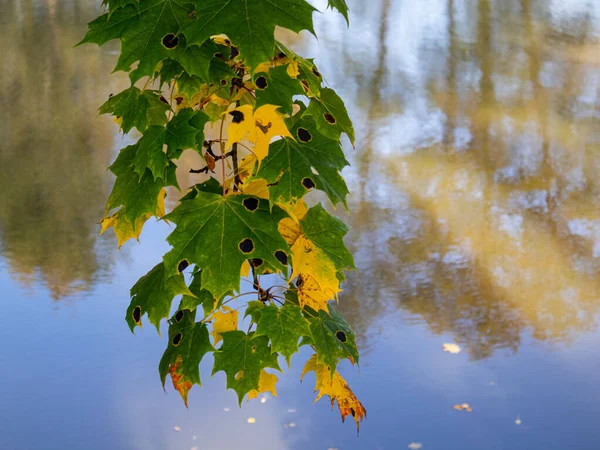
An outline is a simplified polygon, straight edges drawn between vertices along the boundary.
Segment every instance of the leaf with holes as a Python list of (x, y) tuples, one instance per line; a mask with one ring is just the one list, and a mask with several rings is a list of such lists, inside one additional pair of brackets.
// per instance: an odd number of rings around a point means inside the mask
[(308, 108), (304, 114), (306, 116), (313, 116), (319, 131), (330, 139), (339, 140), (341, 133), (346, 133), (353, 146), (355, 139), (353, 126), (343, 101), (331, 88), (323, 88), (320, 92), (320, 96), (311, 98)]
[(311, 342), (317, 353), (319, 363), (329, 366), (332, 376), (337, 366), (338, 362), (342, 359), (348, 358), (354, 363), (358, 363), (359, 356), (355, 341), (355, 335), (346, 321), (335, 309), (329, 306), (329, 312), (321, 310), (315, 315), (309, 318), (311, 334)]
[(303, 315), (300, 307), (293, 305), (285, 305), (280, 308), (274, 305), (271, 305), (260, 309), (260, 318), (258, 322), (256, 333), (257, 336), (267, 336), (271, 342), (272, 350), (279, 353), (285, 357), (289, 363), (291, 356), (298, 351), (298, 342), (301, 337), (310, 335), (309, 323)]
[(276, 105), (280, 107), (278, 111), (283, 114), (292, 114), (292, 107), (295, 95), (304, 95), (304, 91), (300, 82), (298, 79), (291, 78), (287, 71), (287, 66), (279, 66), (272, 69), (267, 73), (257, 73), (254, 78), (254, 84), (256, 88), (256, 108), (267, 104)]
[(188, 310), (180, 309), (171, 319), (168, 334), (169, 342), (159, 364), (159, 374), (164, 388), (167, 374), (170, 374), (174, 387), (180, 394), (186, 406), (189, 390), (196, 384), (201, 385), (199, 365), (204, 355), (215, 350), (210, 342), (207, 328), (205, 324), (195, 322), (196, 312)]
[(150, 90), (141, 91), (137, 87), (133, 86), (113, 96), (99, 108), (99, 114), (110, 114), (121, 119), (121, 127), (126, 134), (134, 127), (139, 131), (143, 133), (149, 126), (156, 125), (164, 125), (167, 121), (166, 113), (169, 109), (168, 104), (160, 100), (160, 93)]
[(312, 15), (315, 10), (309, 3), (304, 0), (204, 0), (196, 1), (195, 20), (184, 27), (183, 32), (189, 43), (203, 44), (210, 36), (225, 33), (238, 48), (247, 66), (255, 69), (259, 64), (272, 58), (274, 52), (275, 42), (274, 36), (275, 26), (289, 29), (296, 32), (307, 30), (314, 34)]
[(240, 268), (247, 258), (258, 258), (281, 270), (286, 270), (290, 248), (277, 231), (277, 223), (287, 215), (278, 207), (271, 209), (268, 201), (251, 196), (237, 195), (224, 197), (220, 195), (199, 191), (193, 199), (185, 200), (171, 213), (164, 218), (177, 224), (176, 229), (168, 236), (167, 240), (173, 248), (164, 258), (169, 273), (176, 273), (177, 266), (182, 259), (203, 268), (203, 287), (211, 292), (215, 298), (221, 298), (225, 293), (240, 290)]
[(252, 333), (247, 334), (242, 331), (230, 331), (223, 334), (223, 345), (215, 354), (213, 374), (223, 370), (227, 378), (227, 388), (232, 389), (237, 393), (240, 406), (245, 395), (254, 390), (258, 390), (261, 371), (266, 368), (280, 369), (277, 359), (277, 354), (271, 351), (268, 338), (261, 336), (256, 336)]
[(334, 205), (340, 202), (346, 205), (346, 198), (348, 191), (346, 184), (339, 171), (349, 164), (345, 158), (339, 142), (330, 139), (322, 135), (317, 129), (313, 119), (302, 119), (293, 126), (292, 131), (294, 139), (286, 138), (273, 143), (266, 158), (262, 162), (256, 178), (264, 178), (269, 185), (269, 194), (272, 201), (278, 203), (289, 203), (303, 197), (309, 190), (316, 189), (325, 192)]
[(131, 301), (126, 314), (126, 320), (132, 333), (137, 325), (141, 327), (141, 319), (147, 313), (149, 322), (155, 326), (160, 334), (160, 321), (169, 317), (170, 308), (174, 297), (181, 294), (186, 295), (193, 296), (186, 284), (182, 274), (170, 275), (166, 273), (164, 264), (162, 262), (158, 264), (139, 280), (131, 289)]

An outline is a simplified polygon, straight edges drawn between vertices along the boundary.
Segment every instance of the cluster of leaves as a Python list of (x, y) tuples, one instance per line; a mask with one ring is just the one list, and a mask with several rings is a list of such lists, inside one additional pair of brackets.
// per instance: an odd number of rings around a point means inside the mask
[[(280, 355), (289, 361), (302, 345), (311, 346), (315, 353), (303, 371), (315, 371), (319, 398), (326, 394), (338, 405), (343, 419), (352, 414), (358, 426), (366, 411), (336, 370), (341, 360), (360, 361), (353, 331), (329, 302), (337, 299), (345, 271), (354, 269), (353, 258), (342, 242), (348, 228), (319, 204), (308, 209), (303, 196), (314, 190), (322, 190), (335, 206), (341, 202), (346, 207), (347, 185), (339, 173), (347, 164), (339, 141), (343, 132), (354, 142), (354, 130), (342, 100), (333, 90), (323, 86), (323, 78), (312, 61), (301, 57), (274, 39), (275, 26), (314, 33), (312, 19), (314, 8), (304, 0), (104, 0), (108, 12), (89, 24), (89, 31), (81, 43), (102, 44), (119, 38), (122, 50), (115, 70), (128, 71), (132, 86), (107, 100), (99, 112), (113, 115), (125, 134), (136, 128), (142, 138), (122, 150), (110, 169), (117, 177), (102, 220), (102, 231), (113, 228), (120, 246), (130, 239), (138, 239), (146, 221), (154, 216), (177, 225), (167, 239), (172, 248), (161, 261), (133, 286), (126, 319), (132, 331), (142, 324), (143, 315), (160, 330), (161, 320), (169, 319), (169, 344), (158, 366), (163, 385), (168, 374), (187, 405), (188, 391), (200, 381), (199, 363), (208, 352), (214, 353), (214, 372), (225, 371), (228, 387), (236, 392), (240, 401), (275, 390)], [(195, 171), (204, 181), (187, 188), (174, 211), (165, 214), (166, 187), (180, 188), (175, 174), (177, 161), (185, 150), (197, 151), (207, 165)], [(241, 279), (248, 278), (257, 299), (242, 304), (251, 326), (247, 331), (238, 330), (238, 310), (227, 305), (242, 296)], [(274, 273), (283, 279), (284, 289), (261, 286), (261, 276)], [(345, 0), (331, 0), (329, 5), (348, 17)], [(206, 140), (205, 129), (212, 126), (219, 131), (218, 139)], [(176, 313), (169, 318), (175, 297), (181, 296)]]

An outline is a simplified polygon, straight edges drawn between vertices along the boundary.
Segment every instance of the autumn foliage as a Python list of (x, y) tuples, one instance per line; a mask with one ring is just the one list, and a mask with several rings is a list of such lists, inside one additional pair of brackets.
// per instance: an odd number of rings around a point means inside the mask
[[(337, 370), (340, 361), (360, 362), (353, 331), (330, 303), (338, 300), (345, 271), (354, 269), (354, 260), (342, 241), (348, 228), (319, 203), (309, 208), (304, 196), (318, 189), (335, 205), (345, 205), (348, 189), (339, 172), (348, 165), (339, 140), (343, 133), (354, 143), (354, 131), (342, 99), (331, 89), (326, 87), (316, 66), (274, 39), (275, 26), (314, 33), (312, 16), (315, 9), (304, 0), (288, 0), (276, 3), (266, 0), (105, 0), (106, 13), (89, 24), (89, 31), (81, 43), (103, 44), (118, 38), (122, 48), (115, 70), (128, 71), (131, 87), (109, 98), (99, 112), (113, 115), (124, 134), (135, 128), (141, 136), (137, 142), (122, 149), (110, 169), (116, 177), (102, 221), (102, 233), (112, 228), (120, 246), (131, 239), (138, 239), (146, 222), (153, 217), (174, 224), (167, 240), (171, 248), (157, 265), (133, 286), (126, 320), (132, 330), (142, 326), (143, 316), (160, 331), (161, 320), (167, 319), (169, 343), (158, 367), (163, 386), (168, 374), (187, 406), (189, 390), (196, 384), (201, 385), (199, 366), (206, 353), (214, 353), (213, 373), (224, 370), (228, 387), (236, 392), (240, 403), (267, 391), (275, 395), (280, 356), (287, 361), (305, 344), (314, 350), (302, 373), (315, 372), (317, 400), (326, 394), (338, 405), (343, 420), (351, 414), (358, 425), (367, 412)], [(196, 151), (206, 164), (192, 171), (199, 181), (193, 186), (179, 186), (175, 171), (183, 151)], [(168, 187), (181, 191), (178, 207), (167, 213), (164, 209)], [(329, 6), (341, 12), (347, 20), (348, 10), (344, 0), (330, 0)], [(218, 138), (206, 138), (209, 127), (218, 133)], [(246, 324), (242, 331), (240, 313), (244, 307)], [(172, 315), (174, 298), (180, 302)]]

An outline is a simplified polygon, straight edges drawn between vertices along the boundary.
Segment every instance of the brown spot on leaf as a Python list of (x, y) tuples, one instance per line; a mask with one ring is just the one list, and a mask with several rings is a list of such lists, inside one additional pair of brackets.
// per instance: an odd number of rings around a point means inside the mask
[(232, 46), (231, 49), (231, 58), (235, 58), (239, 55), (239, 51), (238, 47)]
[(176, 313), (175, 318), (176, 323), (180, 323), (184, 316), (184, 311), (182, 310), (181, 310)]
[(261, 122), (257, 121), (255, 122), (256, 126), (265, 134), (267, 134), (269, 130), (272, 126), (272, 124), (270, 121), (267, 125), (263, 125)]
[(243, 200), (243, 206), (248, 210), (252, 212), (256, 210), (257, 209), (259, 205), (259, 201), (258, 199), (253, 197), (250, 197)]
[(347, 340), (346, 334), (341, 330), (340, 330), (336, 332), (336, 338), (343, 343), (345, 343)]
[(296, 283), (296, 287), (298, 288), (302, 287), (304, 283), (304, 279), (302, 275), (300, 275), (297, 280)]
[(187, 260), (182, 260), (178, 265), (178, 269), (179, 273), (183, 272), (188, 266), (189, 268), (189, 264)]
[(239, 245), (239, 249), (245, 254), (250, 253), (254, 250), (254, 244), (252, 240), (248, 238), (247, 238), (242, 241), (241, 241)]
[(141, 308), (140, 306), (136, 306), (132, 314), (133, 318), (133, 319), (136, 324), (141, 326)]
[(310, 89), (309, 84), (306, 80), (302, 80), (301, 83), (303, 88), (305, 92), (309, 92)]
[(159, 98), (160, 101), (168, 105), (169, 103), (164, 96), (161, 95)]
[(258, 268), (262, 265), (264, 261), (262, 259), (258, 258), (254, 258), (249, 260), (252, 267), (257, 268)]
[(277, 58), (285, 58), (287, 55), (283, 52), (279, 52), (277, 56)]
[(275, 252), (275, 256), (282, 265), (287, 266), (288, 260), (287, 254), (284, 252), (280, 250), (279, 250)]
[(222, 86), (226, 86), (227, 85), (227, 81), (226, 79), (222, 79), (220, 82), (220, 83)]
[(313, 66), (312, 68), (312, 72), (316, 77), (321, 78), (321, 74), (320, 73), (317, 69), (316, 66)]
[(233, 118), (232, 122), (238, 124), (244, 121), (244, 117), (245, 119), (243, 112), (236, 110), (232, 110), (234, 111), (230, 111), (229, 113)]
[(180, 345), (181, 342), (183, 337), (181, 331), (174, 336), (174, 337), (172, 341), (173, 346), (177, 346)]
[(310, 178), (307, 177), (302, 180), (302, 185), (308, 190), (315, 188), (316, 186), (314, 182), (311, 178)]
[(299, 128), (297, 131), (297, 135), (300, 140), (301, 141), (305, 143), (309, 142), (312, 140), (312, 136), (310, 132), (304, 128)]
[(175, 35), (171, 33), (170, 33), (166, 35), (165, 35), (162, 40), (162, 45), (166, 48), (170, 50), (175, 48), (178, 46), (179, 38)]
[(324, 119), (330, 124), (332, 125), (336, 124), (336, 120), (334, 116), (328, 113), (324, 113), (326, 114), (323, 114)]
[(267, 88), (268, 84), (267, 79), (263, 76), (259, 76), (255, 81), (255, 85), (256, 85), (258, 89), (263, 90)]

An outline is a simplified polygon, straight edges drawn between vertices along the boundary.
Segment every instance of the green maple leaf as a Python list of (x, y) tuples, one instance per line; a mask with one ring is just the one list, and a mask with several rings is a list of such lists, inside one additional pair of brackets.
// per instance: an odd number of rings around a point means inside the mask
[(255, 109), (266, 104), (276, 105), (280, 106), (278, 111), (283, 114), (292, 114), (293, 97), (297, 95), (304, 95), (304, 91), (298, 79), (294, 79), (289, 76), (287, 72), (287, 66), (279, 66), (272, 69), (267, 73), (257, 73), (254, 78), (256, 99)]
[(312, 119), (301, 119), (290, 130), (295, 139), (285, 138), (271, 144), (268, 155), (262, 162), (256, 178), (264, 178), (269, 185), (269, 193), (271, 201), (281, 203), (292, 202), (304, 196), (308, 190), (315, 188), (326, 193), (331, 201), (335, 206), (339, 201), (346, 205), (347, 186), (339, 171), (349, 164), (345, 158), (339, 142), (321, 135)]
[[(222, 80), (230, 81), (236, 75), (233, 70), (223, 59), (229, 51), (228, 47), (217, 44), (208, 38), (202, 45), (189, 45), (182, 50), (178, 51), (175, 57), (185, 70), (188, 75), (200, 77), (205, 83), (219, 85)], [(215, 56), (220, 54), (221, 57)]]
[(245, 312), (244, 317), (251, 316), (251, 322), (258, 323), (260, 319), (260, 315), (262, 310), (267, 307), (265, 305), (262, 301), (254, 300), (256, 301), (248, 301)]
[(137, 226), (136, 222), (139, 217), (149, 214), (154, 215), (158, 207), (158, 197), (163, 187), (163, 181), (155, 179), (150, 170), (146, 170), (141, 177), (136, 173), (134, 165), (137, 151), (137, 145), (127, 147), (122, 150), (110, 169), (117, 177), (111, 193), (107, 201), (105, 212), (106, 216), (110, 210), (121, 207), (125, 210), (124, 217), (131, 225), (135, 233)]
[(305, 216), (300, 222), (304, 236), (322, 250), (329, 259), (333, 262), (335, 267), (338, 271), (355, 269), (354, 261), (353, 257), (344, 244), (343, 239), (349, 229), (342, 221), (328, 213), (321, 204), (310, 208)]
[(158, 264), (139, 280), (131, 289), (131, 301), (126, 314), (126, 320), (132, 333), (137, 325), (141, 327), (141, 318), (147, 313), (149, 322), (155, 326), (160, 334), (160, 320), (168, 318), (172, 302), (175, 296), (182, 294), (189, 295), (193, 295), (189, 290), (182, 274), (171, 275), (167, 274), (163, 262)]
[(340, 359), (350, 358), (355, 363), (359, 363), (359, 356), (355, 340), (355, 334), (343, 317), (333, 308), (329, 305), (329, 313), (322, 310), (312, 317), (309, 317), (311, 337), (306, 341), (311, 343), (315, 349), (317, 353), (318, 362), (329, 366), (331, 371), (332, 377)]
[(181, 299), (180, 309), (196, 310), (197, 307), (201, 305), (203, 309), (205, 316), (207, 316), (214, 310), (215, 304), (215, 300), (212, 294), (207, 290), (202, 288), (202, 284), (201, 279), (202, 271), (198, 269), (194, 273), (192, 281), (188, 288), (193, 294), (193, 296), (185, 295)]
[(176, 273), (177, 266), (183, 260), (202, 268), (203, 287), (211, 292), (217, 298), (221, 298), (226, 292), (239, 291), (240, 283), (240, 270), (244, 261), (249, 258), (259, 258), (273, 266), (285, 270), (287, 266), (287, 258), (290, 253), (288, 245), (277, 231), (277, 223), (287, 215), (280, 208), (274, 207), (272, 212), (268, 201), (251, 196), (240, 195), (226, 196), (198, 191), (194, 198), (183, 201), (173, 212), (164, 218), (177, 224), (176, 229), (166, 238), (173, 249), (163, 257), (170, 273)]
[(227, 378), (227, 388), (232, 389), (237, 393), (240, 406), (247, 393), (258, 388), (259, 384), (260, 372), (266, 368), (280, 369), (277, 359), (278, 354), (271, 351), (268, 338), (264, 336), (255, 336), (254, 332), (247, 334), (240, 330), (221, 333), (223, 340), (223, 345), (214, 355), (214, 362), (213, 375), (220, 371), (224, 371)]
[(298, 351), (298, 342), (301, 337), (310, 335), (309, 324), (307, 320), (302, 314), (302, 309), (294, 305), (288, 304), (279, 308), (274, 305), (268, 306), (260, 309), (260, 316), (257, 327), (256, 336), (267, 336), (271, 342), (272, 351), (277, 352), (286, 357), (289, 366), (289, 361), (292, 355)]
[(353, 145), (355, 140), (354, 129), (342, 99), (331, 88), (323, 88), (320, 92), (320, 96), (311, 98), (308, 108), (304, 114), (313, 116), (317, 124), (318, 129), (323, 135), (338, 141), (342, 132), (346, 133)]
[(297, 32), (307, 30), (314, 34), (312, 14), (316, 9), (304, 0), (196, 0), (195, 20), (185, 26), (183, 32), (189, 43), (203, 44), (210, 36), (225, 33), (238, 48), (247, 66), (255, 69), (260, 63), (270, 60), (273, 56), (275, 46), (274, 33), (276, 25)]
[(184, 309), (180, 309), (171, 319), (168, 333), (169, 343), (159, 363), (159, 372), (162, 384), (164, 389), (167, 374), (170, 373), (174, 386), (179, 392), (187, 407), (187, 400), (188, 392), (194, 384), (201, 385), (199, 365), (206, 354), (214, 350), (209, 338), (208, 328), (205, 324), (195, 322), (196, 312)]
[[(135, 158), (135, 172), (142, 177), (148, 168), (156, 179), (165, 177), (165, 170), (169, 165), (169, 160), (178, 158), (184, 150), (189, 148), (199, 150), (198, 144), (204, 141), (204, 126), (209, 119), (203, 111), (194, 111), (190, 108), (186, 108), (179, 111), (168, 123), (166, 127), (160, 126), (153, 126), (148, 128), (138, 143)], [(163, 145), (167, 145), (167, 154), (163, 149)]]
[(160, 100), (160, 93), (150, 90), (141, 91), (137, 87), (133, 86), (113, 96), (99, 108), (99, 114), (110, 114), (121, 118), (121, 127), (126, 134), (134, 127), (139, 131), (143, 133), (149, 126), (156, 125), (164, 125), (167, 121), (166, 113), (169, 109), (169, 105)]
[(328, 7), (332, 9), (336, 9), (343, 15), (346, 20), (347, 24), (349, 24), (348, 9), (348, 7), (345, 0), (328, 0)]

